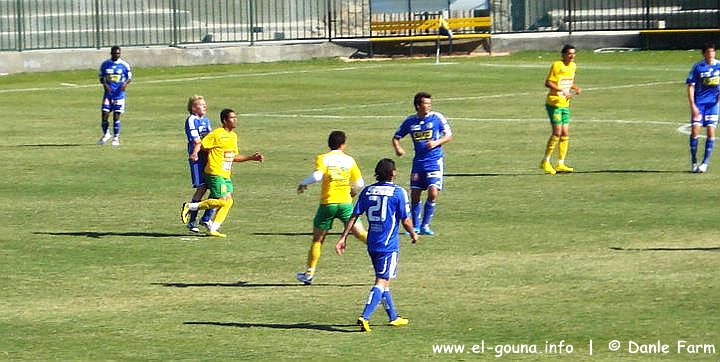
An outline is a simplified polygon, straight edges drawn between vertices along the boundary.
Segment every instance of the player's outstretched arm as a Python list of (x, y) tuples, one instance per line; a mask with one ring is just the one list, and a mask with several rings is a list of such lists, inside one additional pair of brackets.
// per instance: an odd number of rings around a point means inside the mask
[(393, 136), (392, 143), (393, 147), (395, 151), (396, 155), (400, 157), (404, 155), (405, 153), (404, 149), (402, 148), (400, 144), (400, 140), (394, 137)]
[(415, 233), (413, 225), (411, 218), (410, 219), (409, 217), (402, 220), (402, 224), (404, 228), (409, 234), (413, 244), (415, 244), (418, 240), (418, 235)]
[(345, 227), (335, 247), (336, 253), (341, 256), (345, 252), (346, 246), (346, 240), (357, 219), (359, 215), (353, 213), (351, 217)]
[(257, 152), (252, 155), (248, 156), (249, 155), (237, 155), (233, 160), (233, 162), (239, 162), (254, 161), (263, 162), (264, 160), (264, 156), (260, 153)]

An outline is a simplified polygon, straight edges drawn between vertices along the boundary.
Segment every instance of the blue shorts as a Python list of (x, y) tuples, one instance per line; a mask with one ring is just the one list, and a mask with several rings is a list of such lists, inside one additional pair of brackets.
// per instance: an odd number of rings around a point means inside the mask
[(197, 188), (205, 185), (204, 173), (204, 169), (207, 161), (207, 155), (204, 153), (199, 153), (197, 161), (189, 161), (190, 174), (191, 178), (192, 187)]
[(433, 186), (439, 190), (442, 190), (443, 184), (443, 170), (436, 170), (438, 171), (418, 172), (412, 172), (411, 174), (410, 185), (412, 189), (416, 189), (427, 190), (431, 186)]
[(398, 257), (398, 252), (369, 252), (368, 253), (370, 257), (375, 271), (375, 275), (377, 278), (389, 280), (390, 279), (394, 279), (397, 277)]
[(718, 116), (720, 103), (712, 103), (708, 104), (701, 104), (697, 105), (701, 115), (701, 117), (699, 120), (695, 120), (691, 119), (691, 126), (700, 125), (704, 127), (713, 127), (717, 128), (718, 124)]
[(125, 112), (125, 98), (119, 99), (112, 99), (104, 95), (102, 102), (101, 108), (102, 112), (106, 112), (123, 113)]

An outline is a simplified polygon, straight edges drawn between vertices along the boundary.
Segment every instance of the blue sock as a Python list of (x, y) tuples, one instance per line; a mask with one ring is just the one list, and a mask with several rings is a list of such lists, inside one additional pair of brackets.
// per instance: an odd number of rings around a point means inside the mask
[(690, 138), (690, 145), (691, 161), (693, 164), (697, 163), (697, 151), (699, 140), (699, 138), (692, 138), (692, 135)]
[(103, 134), (104, 135), (108, 133), (109, 123), (107, 120), (101, 120), (101, 126)]
[(420, 221), (421, 203), (412, 203), (411, 207), (412, 219), (415, 230), (420, 228)]
[(702, 163), (707, 164), (712, 154), (713, 149), (715, 144), (715, 138), (709, 138), (706, 140), (705, 147), (705, 152), (704, 157)]
[[(189, 213), (189, 221), (190, 223), (194, 223), (196, 221), (197, 213), (198, 215), (198, 210), (191, 210)], [(191, 202), (193, 203), (200, 202), (201, 200), (192, 199)]]
[(114, 136), (119, 136), (120, 132), (120, 124), (121, 126), (120, 120), (117, 120), (116, 122), (115, 120), (113, 126)]
[(429, 228), (430, 223), (432, 219), (435, 209), (436, 202), (425, 201), (422, 225), (423, 228), (427, 227)]
[(206, 223), (212, 220), (215, 214), (217, 209), (215, 208), (209, 208), (211, 209), (206, 209), (202, 216), (201, 221), (202, 223)]
[(370, 290), (365, 307), (363, 311), (362, 316), (365, 320), (369, 320), (372, 314), (381, 300), (384, 292), (381, 286), (376, 285)]
[(386, 288), (383, 293), (382, 296), (383, 297), (382, 301), (389, 319), (389, 321), (393, 321), (393, 320), (397, 319), (398, 315), (395, 309), (391, 294), (389, 288)]

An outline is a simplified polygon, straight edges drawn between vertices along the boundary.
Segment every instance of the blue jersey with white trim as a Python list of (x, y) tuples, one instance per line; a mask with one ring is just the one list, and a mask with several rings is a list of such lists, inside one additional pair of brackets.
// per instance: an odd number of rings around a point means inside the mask
[(190, 114), (187, 118), (185, 122), (185, 131), (188, 141), (188, 154), (190, 155), (193, 151), (195, 140), (199, 141), (212, 131), (211, 121), (204, 115), (200, 117), (194, 114)]
[(125, 98), (125, 92), (122, 88), (123, 84), (132, 79), (132, 73), (130, 65), (122, 59), (115, 61), (108, 59), (101, 64), (98, 75), (101, 81), (110, 87), (110, 92), (105, 92), (105, 97), (116, 100)]
[(431, 111), (422, 119), (416, 114), (411, 115), (406, 118), (395, 133), (394, 138), (400, 139), (409, 134), (413, 140), (415, 155), (413, 159), (413, 172), (426, 171), (437, 171), (441, 169), (440, 163), (437, 161), (443, 158), (443, 151), (441, 145), (430, 150), (427, 146), (427, 142), (433, 140), (437, 140), (446, 135), (453, 135), (448, 121), (440, 112)]
[(403, 219), (407, 218), (410, 212), (407, 192), (401, 187), (395, 184), (388, 182), (378, 182), (363, 189), (354, 208), (353, 213), (358, 215), (365, 214), (369, 224), (367, 240), (367, 249), (371, 252), (391, 252), (399, 250), (399, 245), (398, 230), (400, 223)]
[(718, 103), (718, 96), (720, 93), (720, 63), (718, 60), (714, 60), (712, 64), (707, 64), (704, 59), (694, 65), (688, 75), (686, 82), (687, 85), (694, 84), (695, 86), (694, 90), (695, 102), (697, 104), (711, 104)]

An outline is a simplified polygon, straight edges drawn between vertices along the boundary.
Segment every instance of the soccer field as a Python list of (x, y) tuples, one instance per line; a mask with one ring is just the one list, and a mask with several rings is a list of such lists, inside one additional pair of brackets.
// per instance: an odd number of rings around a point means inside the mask
[[(425, 59), (348, 63), (332, 60), (134, 70), (121, 137), (122, 147), (98, 146), (100, 89), (95, 70), (0, 76), (0, 125), (4, 142), (2, 197), (5, 218), (0, 225), (0, 360), (288, 360), (411, 360), (435, 358), (455, 360), (580, 360), (601, 361), (636, 360), (717, 361), (720, 357), (718, 194), (720, 163), (714, 156), (707, 174), (689, 174), (685, 76), (701, 52), (639, 52), (604, 54), (579, 51), (577, 82), (584, 91), (574, 102), (568, 163), (577, 170), (574, 174), (547, 176), (538, 168), (550, 130), (544, 108), (544, 78), (560, 51), (520, 53), (505, 57), (443, 58), (444, 65)], [(341, 229), (337, 222), (324, 248), (314, 285), (299, 285), (293, 275), (304, 268), (319, 191), (318, 184), (299, 196), (295, 186), (313, 170), (315, 156), (325, 151), (328, 132), (339, 128), (348, 134), (348, 153), (354, 156), (369, 183), (376, 160), (388, 156), (398, 161), (398, 182), (407, 188), (411, 155), (395, 158), (390, 137), (406, 115), (413, 113), (412, 96), (421, 89), (433, 94), (433, 109), (446, 114), (456, 138), (445, 146), (446, 176), (433, 225), (436, 236), (423, 238), (414, 246), (402, 237), (399, 277), (392, 285), (396, 308), (411, 321), (407, 327), (387, 327), (385, 313), (380, 307), (371, 319), (372, 333), (361, 333), (355, 324), (373, 280), (372, 267), (361, 243), (351, 238), (345, 256), (336, 256), (333, 247)], [(222, 107), (238, 111), (241, 153), (263, 152), (264, 164), (244, 163), (234, 165), (235, 203), (223, 228), (227, 240), (189, 234), (178, 218), (180, 204), (191, 196), (183, 123), (188, 95), (204, 94), (215, 127)]]

